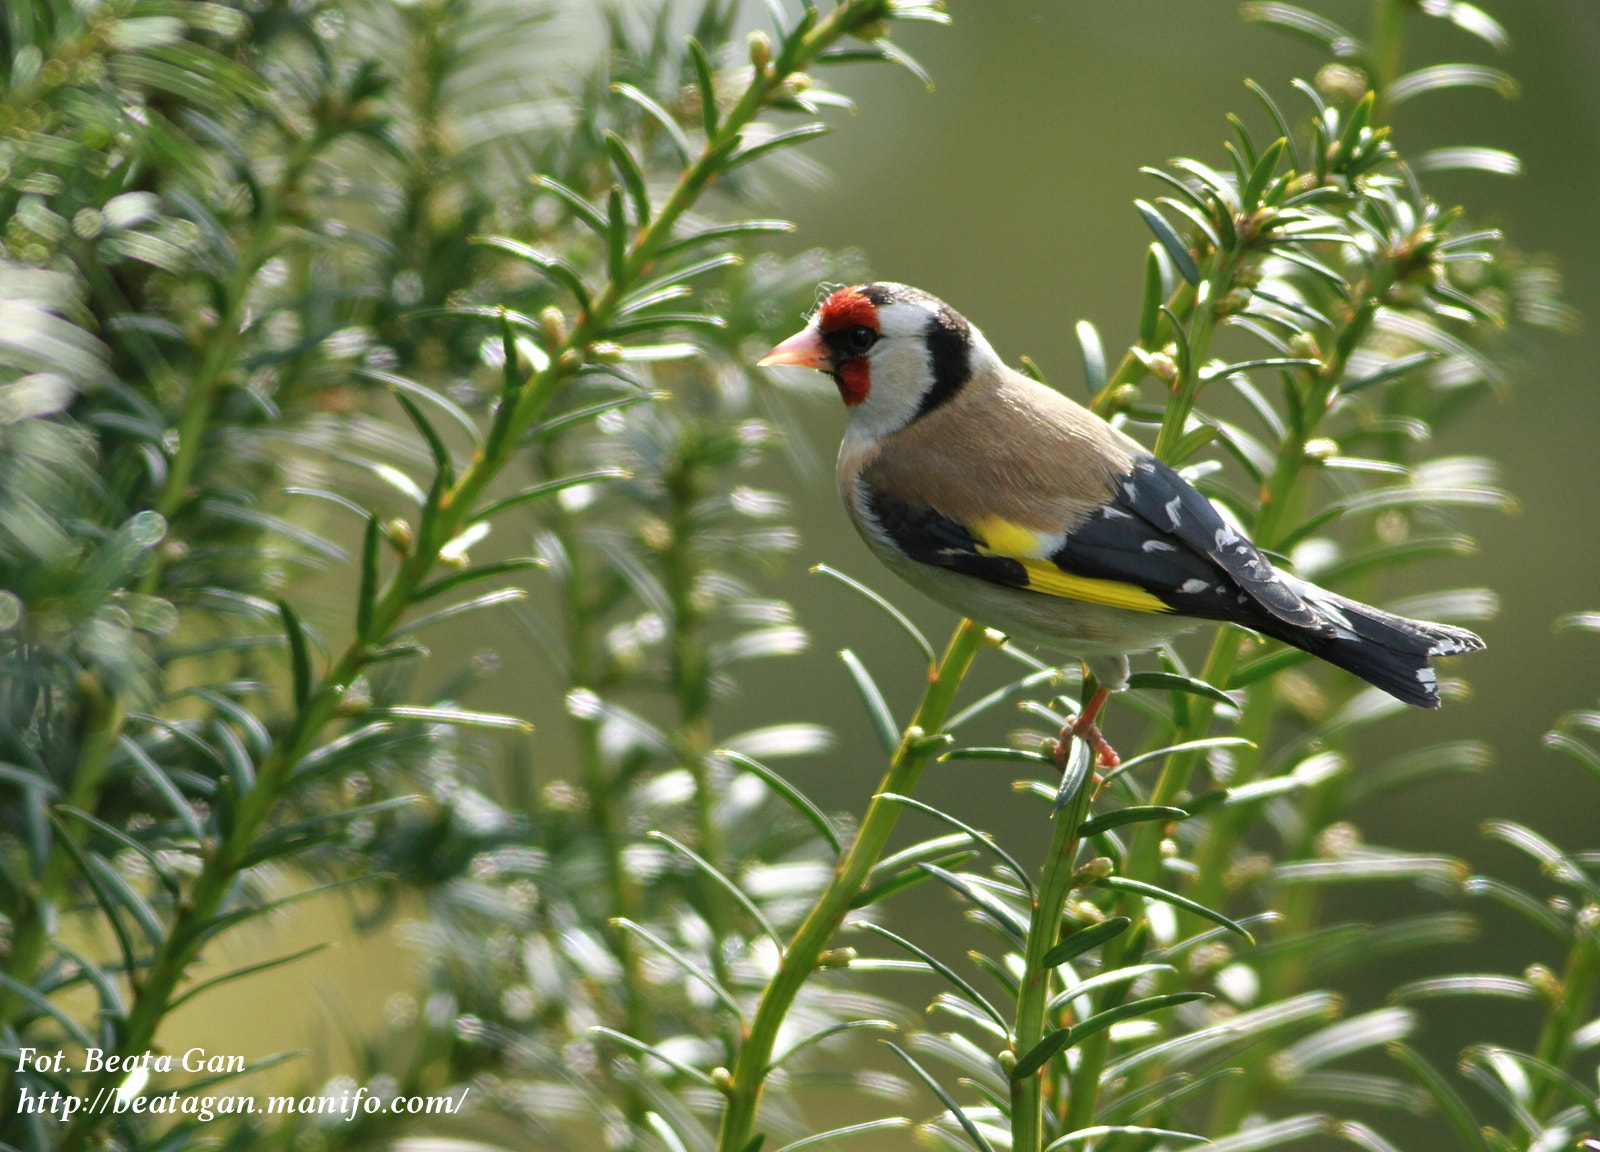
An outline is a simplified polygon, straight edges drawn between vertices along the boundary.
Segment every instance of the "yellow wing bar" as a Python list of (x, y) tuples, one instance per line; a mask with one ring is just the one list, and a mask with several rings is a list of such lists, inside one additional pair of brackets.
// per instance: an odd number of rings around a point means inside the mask
[(1062, 570), (1049, 560), (1021, 559), (1021, 563), (1028, 574), (1028, 589), (1051, 595), (1108, 606), (1144, 612), (1168, 612), (1172, 609), (1155, 595), (1131, 583), (1073, 575)]
[(990, 517), (975, 526), (983, 541), (978, 550), (983, 554), (1008, 557), (1021, 563), (1028, 576), (1028, 589), (1049, 595), (1113, 607), (1146, 612), (1168, 612), (1172, 609), (1156, 596), (1135, 584), (1119, 581), (1079, 576), (1066, 572), (1048, 558), (1050, 540), (1026, 528), (997, 517)]

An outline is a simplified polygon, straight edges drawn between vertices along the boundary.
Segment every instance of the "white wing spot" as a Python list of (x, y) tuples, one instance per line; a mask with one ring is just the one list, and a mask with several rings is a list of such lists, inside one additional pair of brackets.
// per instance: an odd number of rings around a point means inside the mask
[[(1119, 518), (1128, 519), (1133, 519), (1132, 514), (1115, 507), (1107, 505), (1101, 509), (1101, 515), (1107, 519)], [(1131, 498), (1131, 491), (1129, 498)]]
[(1123, 484), (1122, 488), (1125, 500), (1131, 503), (1136, 502), (1139, 494), (1138, 490), (1134, 484), (1130, 482)]
[(1437, 675), (1434, 669), (1430, 667), (1424, 667), (1417, 670), (1415, 674), (1417, 680), (1425, 685), (1434, 686), (1437, 682)]
[(1185, 581), (1180, 587), (1180, 591), (1187, 594), (1196, 594), (1206, 590), (1208, 586), (1205, 581), (1197, 578), (1192, 578)]
[(1225, 524), (1216, 530), (1214, 539), (1216, 548), (1220, 551), (1239, 540), (1238, 534), (1229, 526)]
[(1175, 552), (1178, 550), (1172, 545), (1162, 541), (1152, 539), (1144, 542), (1141, 546), (1143, 551), (1148, 552), (1166, 551), (1171, 552)]
[(1175, 497), (1164, 505), (1164, 509), (1169, 517), (1171, 522), (1171, 528), (1176, 531), (1180, 525), (1180, 521), (1179, 510), (1182, 497), (1180, 495)]
[(1336, 605), (1325, 599), (1318, 599), (1313, 601), (1314, 608), (1328, 620), (1344, 630), (1353, 632), (1353, 625), (1350, 620)]

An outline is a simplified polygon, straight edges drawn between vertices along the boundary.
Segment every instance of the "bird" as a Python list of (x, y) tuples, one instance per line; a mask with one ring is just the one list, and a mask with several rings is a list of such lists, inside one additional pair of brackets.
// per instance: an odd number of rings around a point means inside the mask
[(1483, 639), (1462, 628), (1401, 617), (1328, 591), (1279, 568), (1198, 490), (1141, 444), (1074, 400), (1006, 365), (975, 325), (938, 298), (908, 285), (883, 281), (838, 288), (825, 297), (799, 332), (778, 344), (758, 364), (818, 369), (831, 377), (848, 413), (835, 469), (838, 491), (850, 519), (872, 553), (926, 596), (981, 624), (1082, 661), (1096, 685), (1069, 730), (1092, 742), (1101, 767), (1118, 760), (1096, 723), (1109, 695), (1128, 686), (1130, 655), (1149, 651), (1203, 622), (1227, 622), (1284, 643), (1345, 670), (1411, 706), (1438, 708), (1441, 698), (1432, 659), (1482, 649)]

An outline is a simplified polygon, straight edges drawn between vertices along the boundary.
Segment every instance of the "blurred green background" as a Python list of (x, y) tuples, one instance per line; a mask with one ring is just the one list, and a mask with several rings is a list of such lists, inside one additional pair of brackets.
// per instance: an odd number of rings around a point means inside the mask
[[(1218, 162), (1229, 110), (1255, 118), (1246, 76), (1284, 94), (1291, 76), (1311, 77), (1326, 57), (1271, 31), (1241, 23), (1232, 3), (1213, 0), (950, 0), (953, 29), (915, 28), (902, 41), (938, 81), (930, 95), (906, 73), (861, 67), (838, 82), (862, 107), (810, 152), (830, 173), (817, 186), (775, 185), (773, 208), (801, 225), (785, 248), (861, 248), (874, 275), (913, 283), (944, 298), (980, 327), (1007, 360), (1030, 354), (1058, 388), (1085, 397), (1072, 322), (1094, 320), (1114, 357), (1134, 332), (1148, 234), (1130, 202), (1154, 191), (1137, 167), (1184, 154)], [(1428, 178), (1436, 197), (1468, 204), (1476, 221), (1502, 227), (1523, 250), (1556, 256), (1585, 330), (1522, 347), (1503, 400), (1480, 406), (1428, 446), (1427, 455), (1489, 454), (1523, 507), (1517, 515), (1473, 514), (1480, 554), (1417, 574), (1435, 586), (1492, 588), (1500, 596), (1500, 615), (1480, 626), (1490, 650), (1452, 671), (1471, 679), (1473, 696), (1436, 714), (1411, 713), (1379, 726), (1355, 758), (1447, 738), (1483, 738), (1497, 751), (1493, 773), (1426, 786), (1358, 818), (1366, 838), (1404, 848), (1448, 852), (1514, 876), (1519, 863), (1481, 840), (1477, 825), (1490, 814), (1530, 822), (1558, 843), (1592, 845), (1600, 810), (1569, 764), (1542, 750), (1538, 739), (1561, 711), (1593, 704), (1600, 689), (1600, 640), (1551, 630), (1556, 615), (1600, 604), (1600, 249), (1600, 7), (1589, 0), (1503, 0), (1486, 4), (1515, 40), (1505, 59), (1440, 21), (1415, 21), (1408, 67), (1455, 59), (1492, 62), (1513, 72), (1524, 90), (1514, 102), (1482, 90), (1427, 95), (1400, 108), (1395, 131), (1403, 152), (1467, 143), (1514, 150), (1526, 169), (1515, 179), (1457, 172)], [(874, 736), (834, 653), (847, 644), (868, 660), (900, 714), (912, 704), (922, 676), (914, 653), (876, 614), (805, 568), (823, 560), (885, 590), (936, 638), (948, 633), (953, 617), (892, 581), (855, 537), (836, 501), (829, 464), (843, 418), (828, 386), (802, 419), (819, 467), (805, 475), (774, 462), (761, 481), (792, 496), (804, 543), (772, 590), (793, 602), (814, 643), (803, 656), (751, 666), (738, 694), (721, 705), (721, 732), (786, 720), (823, 721), (838, 733), (838, 751), (795, 766), (790, 774), (830, 810), (858, 811), (882, 769)], [(255, 981), (172, 1022), (173, 1036), (251, 1055), (337, 1033), (341, 1017), (360, 1029), (409, 978), (409, 959), (388, 928), (375, 939), (352, 939), (321, 963)], [(474, 704), (526, 714), (538, 724), (533, 757), (541, 779), (557, 778), (570, 758), (561, 700), (531, 636), (488, 614), (457, 633), (439, 665), (486, 646), (499, 652), (502, 670)], [(1013, 794), (1003, 768), (948, 765), (925, 777), (923, 796), (1038, 853), (1046, 832)], [(1525, 964), (1534, 944), (1491, 914), (1476, 956), (1448, 958), (1453, 971), (1502, 971)], [(1476, 1002), (1449, 1020), (1433, 1019), (1423, 1045), (1446, 1059), (1491, 1022)], [(896, 916), (962, 927), (950, 902), (920, 888)], [(284, 925), (296, 939), (349, 933), (335, 908)], [(1373, 972), (1351, 997), (1371, 1001), (1413, 971)], [(1360, 900), (1430, 905), (1413, 891), (1366, 889)], [(1366, 5), (1325, 3), (1319, 9), (1360, 29)], [(991, 656), (979, 679), (997, 683), (1011, 666)], [(1109, 735), (1134, 725), (1112, 707)], [(1430, 1147), (1423, 1124), (1407, 1147)]]

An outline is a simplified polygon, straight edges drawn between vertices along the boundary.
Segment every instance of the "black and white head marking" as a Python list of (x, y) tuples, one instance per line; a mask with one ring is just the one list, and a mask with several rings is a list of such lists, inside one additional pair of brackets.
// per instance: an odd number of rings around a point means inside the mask
[(872, 389), (864, 401), (850, 410), (850, 435), (876, 439), (893, 433), (952, 401), (976, 372), (999, 364), (998, 358), (980, 332), (953, 308), (924, 291), (894, 282), (873, 282), (855, 290), (876, 309), (880, 337), (865, 354), (871, 361)]

